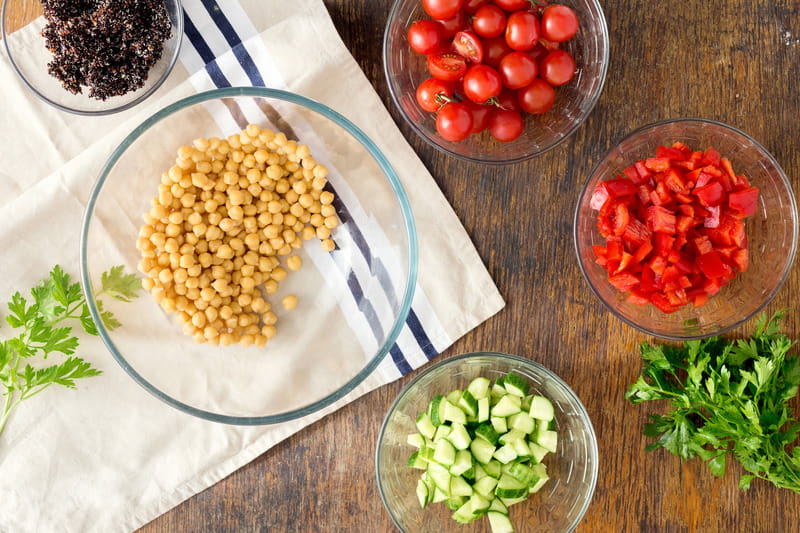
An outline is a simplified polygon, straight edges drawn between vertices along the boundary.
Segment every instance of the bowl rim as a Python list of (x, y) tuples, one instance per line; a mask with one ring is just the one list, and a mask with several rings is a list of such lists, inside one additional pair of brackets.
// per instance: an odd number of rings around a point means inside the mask
[(404, 386), (395, 398), (384, 416), (376, 441), (374, 458), (376, 479), (382, 503), (398, 530), (402, 532), (406, 531), (399, 523), (392, 508), (387, 501), (380, 472), (381, 446), (391, 417), (404, 397), (427, 375), (440, 368), (466, 360), (481, 357), (495, 358), (531, 367), (536, 371), (542, 373), (561, 387), (577, 409), (578, 414), (585, 424), (591, 437), (589, 444), (589, 456), (594, 458), (589, 483), (589, 490), (588, 495), (574, 521), (566, 531), (573, 531), (582, 520), (593, 498), (599, 473), (599, 466), (600, 458), (596, 433), (590, 417), (586, 408), (578, 396), (568, 384), (557, 374), (543, 365), (529, 358), (503, 352), (493, 351), (475, 351), (444, 358), (434, 363), (423, 370)]
[(41, 100), (62, 111), (83, 116), (100, 116), (114, 114), (131, 108), (145, 100), (161, 87), (171, 73), (179, 57), (182, 46), (184, 34), (184, 21), (182, 0), (165, 0), (165, 2), (174, 2), (177, 14), (176, 19), (173, 23), (173, 29), (177, 45), (168, 60), (167, 67), (162, 76), (151, 86), (134, 99), (126, 103), (111, 108), (94, 110), (78, 109), (61, 104), (44, 94), (31, 83), (25, 76), (14, 57), (9, 46), (7, 37), (12, 34), (6, 32), (6, 11), (11, 0), (6, 0), (0, 10), (0, 34), (9, 61), (14, 71), (18, 77), (29, 90)]
[(392, 101), (407, 124), (413, 129), (416, 134), (432, 147), (456, 158), (468, 162), (492, 165), (499, 165), (514, 164), (529, 160), (542, 155), (559, 146), (574, 134), (584, 123), (591, 114), (603, 92), (610, 60), (610, 40), (606, 18), (602, 6), (598, 0), (585, 0), (594, 6), (601, 16), (599, 16), (601, 41), (604, 45), (600, 78), (596, 93), (585, 101), (590, 103), (585, 115), (581, 121), (572, 125), (562, 137), (552, 144), (540, 151), (510, 159), (483, 159), (458, 153), (444, 146), (437, 143), (410, 118), (400, 104), (400, 97), (395, 90), (388, 66), (389, 62), (387, 59), (390, 53), (389, 36), (391, 23), (396, 17), (400, 6), (409, 0), (394, 0), (386, 22), (382, 42), (382, 57), (383, 69)]
[[(351, 392), (371, 374), (384, 359), (400, 334), (409, 313), (416, 286), (419, 254), (415, 223), (409, 201), (402, 184), (391, 164), (375, 143), (351, 121), (329, 107), (301, 95), (282, 90), (259, 87), (228, 87), (201, 92), (177, 101), (156, 112), (132, 131), (113, 152), (104, 165), (91, 191), (84, 213), (80, 236), (80, 273), (82, 288), (87, 300), (90, 313), (98, 329), (98, 334), (115, 360), (139, 385), (164, 402), (181, 411), (206, 420), (236, 425), (265, 425), (286, 422), (314, 413), (340, 399)], [(397, 197), (405, 224), (409, 252), (408, 265), (408, 277), (399, 313), (382, 346), (360, 371), (337, 390), (305, 406), (276, 414), (257, 416), (234, 416), (209, 411), (188, 405), (158, 389), (136, 371), (116, 347), (100, 317), (100, 313), (95, 301), (88, 269), (88, 256), (87, 243), (89, 230), (98, 196), (111, 170), (128, 147), (152, 126), (170, 115), (195, 104), (227, 97), (248, 96), (278, 99), (309, 108), (335, 122), (362, 144), (382, 169)]]
[[(573, 242), (579, 268), (586, 283), (592, 292), (607, 310), (622, 321), (640, 332), (660, 338), (676, 341), (683, 341), (707, 338), (723, 334), (740, 326), (755, 316), (771, 302), (783, 286), (793, 266), (798, 244), (798, 211), (793, 189), (784, 170), (772, 154), (762, 144), (746, 133), (735, 127), (717, 120), (691, 116), (664, 119), (641, 126), (616, 141), (605, 153), (589, 173), (580, 191), (573, 215)], [(754, 146), (777, 170), (788, 196), (793, 227), (791, 248), (786, 266), (774, 289), (752, 312), (728, 325), (706, 333), (689, 335), (672, 334), (655, 331), (635, 322), (617, 311), (600, 293), (590, 279), (581, 259), (578, 230), (581, 216), (581, 205), (588, 192), (589, 185), (600, 167), (618, 146), (648, 131), (672, 124), (712, 125), (744, 138)]]

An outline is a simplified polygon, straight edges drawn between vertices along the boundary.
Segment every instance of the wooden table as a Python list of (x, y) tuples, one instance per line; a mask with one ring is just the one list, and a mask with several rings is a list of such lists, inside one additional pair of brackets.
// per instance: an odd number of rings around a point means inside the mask
[[(795, 532), (800, 522), (798, 495), (757, 480), (747, 493), (737, 488), (739, 470), (732, 467), (723, 479), (714, 478), (700, 461), (684, 463), (663, 451), (646, 453), (642, 425), (658, 405), (632, 406), (622, 396), (641, 368), (636, 345), (649, 338), (611, 316), (590, 292), (577, 267), (572, 236), (572, 211), (585, 176), (606, 150), (623, 135), (642, 125), (669, 117), (696, 116), (719, 120), (740, 128), (762, 142), (780, 162), (797, 189), (799, 182), (800, 97), (796, 88), (800, 75), (800, 8), (793, 0), (724, 0), (672, 2), (603, 0), (611, 42), (611, 60), (604, 92), (584, 126), (567, 142), (537, 159), (511, 166), (484, 166), (457, 161), (430, 148), (405, 123), (392, 104), (381, 65), (381, 40), (390, 0), (324, 0), (342, 38), (463, 222), (508, 304), (502, 312), (462, 338), (440, 357), (478, 350), (496, 350), (528, 356), (545, 364), (568, 382), (584, 402), (596, 429), (601, 459), (596, 493), (578, 532)], [(235, 473), (142, 528), (143, 533), (182, 532), (389, 532), (394, 528), (381, 503), (374, 477), (374, 445), (382, 418), (394, 398), (415, 373), (366, 396), (286, 440)], [(768, 310), (794, 305), (800, 278), (796, 269)], [(26, 8), (13, 14), (12, 22), (20, 26), (38, 14), (37, 0), (27, 0)], [(792, 312), (785, 322), (788, 333), (800, 337), (798, 315)]]

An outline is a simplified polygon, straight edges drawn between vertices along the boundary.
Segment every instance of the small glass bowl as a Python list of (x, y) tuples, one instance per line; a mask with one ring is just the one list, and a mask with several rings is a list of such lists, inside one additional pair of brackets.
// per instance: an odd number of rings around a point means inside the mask
[(550, 478), (540, 491), (509, 509), (511, 521), (519, 531), (537, 530), (557, 533), (573, 531), (584, 515), (592, 498), (598, 474), (598, 452), (596, 438), (589, 416), (577, 396), (562, 379), (538, 363), (522, 357), (495, 352), (475, 352), (444, 359), (425, 369), (401, 391), (386, 415), (378, 437), (376, 456), (376, 475), (381, 498), (395, 525), (404, 533), (447, 533), (486, 532), (490, 530), (488, 520), (484, 518), (466, 525), (460, 525), (451, 517), (452, 513), (444, 504), (432, 504), (421, 510), (415, 491), (421, 471), (407, 466), (408, 457), (415, 451), (406, 441), (408, 435), (417, 432), (415, 421), (418, 414), (426, 409), (435, 394), (446, 394), (455, 389), (463, 390), (475, 377), (484, 376), (492, 381), (512, 371), (531, 382), (530, 392), (548, 397), (553, 403), (559, 442), (557, 452), (544, 458)]
[(590, 114), (602, 92), (609, 60), (609, 37), (603, 10), (598, 0), (570, 0), (565, 3), (574, 9), (580, 21), (580, 31), (563, 46), (575, 57), (577, 72), (568, 84), (556, 88), (556, 99), (552, 109), (541, 115), (524, 114), (525, 128), (520, 137), (510, 142), (497, 142), (486, 132), (471, 135), (463, 141), (454, 142), (444, 139), (436, 130), (435, 115), (421, 108), (416, 99), (416, 87), (429, 77), (425, 57), (413, 51), (408, 44), (406, 36), (409, 26), (417, 20), (428, 17), (419, 0), (395, 0), (387, 21), (383, 42), (383, 58), (384, 70), (392, 98), (403, 117), (424, 140), (441, 151), (468, 161), (493, 164), (515, 163), (535, 157), (558, 145), (576, 131)]
[(25, 4), (25, 0), (5, 0), (0, 15), (0, 28), (4, 45), (9, 59), (15, 71), (25, 85), (42, 100), (63, 111), (81, 115), (106, 115), (116, 113), (130, 108), (145, 100), (161, 86), (170, 74), (178, 58), (183, 36), (183, 11), (180, 0), (164, 0), (168, 15), (172, 25), (172, 35), (164, 42), (161, 58), (151, 67), (144, 85), (135, 91), (101, 100), (89, 97), (85, 86), (82, 93), (74, 94), (65, 89), (59, 80), (48, 73), (48, 64), (52, 58), (51, 52), (47, 50), (41, 33), (46, 21), (42, 16), (21, 30), (9, 33), (8, 24), (8, 17), (18, 4)]
[[(90, 309), (100, 335), (113, 357), (136, 382), (164, 402), (192, 415), (217, 422), (245, 425), (280, 423), (311, 414), (343, 397), (366, 379), (385, 358), (406, 322), (417, 277), (418, 248), (413, 217), (405, 192), (392, 166), (372, 141), (348, 119), (324, 105), (294, 93), (255, 87), (217, 89), (191, 96), (165, 107), (136, 127), (111, 154), (90, 194), (82, 226), (80, 257), (82, 281)], [(164, 175), (175, 163), (177, 149), (200, 137), (224, 139), (252, 124), (271, 129), (308, 146), (313, 157), (329, 169), (327, 189), (336, 194), (334, 202), (340, 222), (330, 233), (337, 246), (331, 253), (323, 251), (318, 240), (310, 240), (292, 254), (302, 258), (302, 267), (281, 281), (276, 293), (264, 296), (277, 316), (277, 336), (264, 347), (199, 344), (183, 332), (175, 314), (166, 314), (146, 290), (133, 302), (103, 301), (123, 325), (112, 330), (101, 323), (97, 283), (109, 268), (122, 264), (127, 272), (137, 272), (142, 255), (136, 248), (143, 214), (149, 210)], [(280, 301), (287, 295), (297, 295), (296, 309), (285, 310)]]
[[(721, 334), (738, 326), (750, 319), (772, 300), (786, 279), (793, 263), (797, 245), (798, 223), (797, 207), (791, 185), (777, 161), (763, 146), (746, 134), (730, 126), (715, 121), (695, 118), (681, 118), (668, 120), (645, 126), (627, 136), (604, 157), (591, 173), (579, 197), (574, 216), (574, 237), (579, 266), (592, 291), (612, 313), (630, 325), (648, 334), (675, 340), (700, 338)], [(735, 172), (746, 175), (753, 186), (760, 189), (758, 211), (745, 222), (749, 248), (749, 267), (698, 309), (689, 304), (670, 314), (665, 314), (652, 305), (639, 306), (626, 301), (626, 294), (613, 287), (607, 280), (608, 273), (594, 261), (593, 245), (606, 243), (597, 229), (597, 212), (590, 208), (591, 197), (599, 182), (615, 177), (637, 160), (654, 157), (657, 145), (670, 145), (677, 141), (683, 142), (693, 149), (702, 151), (710, 147), (731, 160)]]

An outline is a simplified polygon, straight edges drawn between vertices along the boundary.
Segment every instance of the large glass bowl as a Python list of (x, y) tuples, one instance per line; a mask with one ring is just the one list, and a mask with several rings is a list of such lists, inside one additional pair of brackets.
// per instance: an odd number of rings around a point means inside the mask
[(475, 352), (448, 358), (434, 364), (422, 372), (404, 388), (388, 411), (379, 434), (376, 453), (376, 475), (381, 498), (395, 525), (404, 533), (490, 532), (489, 522), (485, 517), (466, 525), (460, 525), (451, 517), (452, 513), (443, 503), (429, 505), (421, 510), (415, 491), (421, 471), (408, 466), (407, 461), (414, 449), (406, 441), (408, 435), (417, 432), (415, 421), (419, 413), (425, 410), (434, 395), (465, 389), (472, 379), (483, 375), (493, 381), (512, 371), (528, 380), (531, 385), (530, 393), (542, 395), (550, 399), (554, 407), (558, 443), (557, 452), (544, 458), (550, 479), (539, 492), (533, 494), (525, 501), (509, 508), (511, 522), (518, 531), (543, 531), (558, 533), (573, 531), (584, 515), (592, 499), (598, 474), (598, 452), (596, 438), (589, 416), (577, 396), (563, 380), (542, 365), (522, 357), (494, 352)]
[(448, 154), (470, 161), (499, 164), (519, 162), (539, 155), (556, 146), (576, 131), (590, 114), (602, 92), (609, 60), (609, 36), (602, 7), (597, 0), (570, 0), (563, 2), (574, 9), (580, 20), (580, 30), (564, 47), (574, 56), (578, 71), (570, 82), (556, 89), (556, 99), (552, 109), (541, 115), (525, 114), (525, 129), (520, 137), (510, 142), (500, 142), (493, 140), (487, 131), (458, 142), (448, 141), (436, 132), (435, 115), (422, 109), (415, 98), (416, 88), (429, 77), (425, 57), (412, 51), (406, 38), (409, 26), (417, 20), (428, 17), (419, 0), (395, 0), (388, 18), (383, 41), (383, 56), (384, 70), (392, 98), (403, 117), (426, 142)]
[[(321, 104), (292, 93), (262, 88), (225, 88), (197, 94), (165, 107), (137, 127), (111, 155), (94, 187), (86, 209), (81, 239), (81, 273), (92, 316), (100, 324), (99, 333), (115, 359), (140, 385), (170, 405), (201, 418), (236, 424), (265, 424), (281, 422), (312, 413), (349, 393), (377, 367), (394, 344), (407, 316), (416, 281), (418, 251), (414, 223), (406, 195), (392, 167), (372, 141), (345, 117)], [(278, 131), (309, 146), (312, 156), (329, 169), (328, 186), (337, 196), (336, 207), (341, 224), (331, 234), (338, 248), (329, 254), (323, 251), (318, 240), (307, 241), (299, 253), (304, 265), (281, 282), (278, 293), (266, 296), (278, 318), (277, 336), (264, 347), (198, 344), (184, 333), (174, 314), (166, 314), (147, 293), (130, 303), (113, 301), (113, 311), (123, 326), (111, 331), (99, 321), (96, 283), (102, 272), (119, 263), (134, 272), (141, 257), (136, 245), (142, 220), (164, 174), (175, 162), (176, 150), (198, 138), (227, 137), (251, 123)], [(297, 307), (287, 312), (279, 302), (289, 293), (298, 296)]]
[(85, 87), (82, 93), (74, 94), (66, 90), (59, 81), (48, 73), (48, 64), (52, 58), (52, 53), (45, 48), (45, 40), (40, 33), (45, 24), (45, 17), (40, 17), (21, 30), (11, 32), (9, 26), (9, 17), (12, 12), (21, 12), (21, 4), (31, 3), (24, 0), (4, 0), (0, 15), (2, 38), (9, 60), (15, 71), (26, 86), (42, 100), (61, 110), (81, 115), (107, 115), (128, 109), (143, 101), (156, 91), (168, 77), (178, 58), (183, 36), (183, 11), (180, 0), (164, 0), (167, 12), (172, 25), (171, 37), (163, 43), (163, 50), (160, 59), (153, 65), (143, 86), (135, 91), (101, 100), (89, 97)]
[[(797, 208), (791, 185), (777, 161), (762, 145), (746, 134), (728, 125), (706, 119), (687, 118), (668, 120), (648, 125), (630, 134), (613, 147), (592, 171), (579, 197), (574, 215), (574, 237), (579, 266), (591, 289), (612, 313), (630, 325), (648, 334), (676, 340), (699, 338), (720, 334), (738, 326), (752, 317), (771, 301), (784, 282), (792, 266), (797, 246), (798, 226)], [(597, 212), (590, 208), (591, 197), (599, 182), (620, 175), (626, 167), (638, 160), (654, 156), (658, 145), (669, 145), (678, 140), (696, 150), (703, 151), (711, 146), (730, 160), (736, 173), (746, 175), (753, 186), (760, 189), (758, 212), (745, 220), (749, 252), (749, 267), (698, 309), (690, 304), (671, 314), (665, 314), (652, 305), (639, 306), (628, 302), (625, 294), (617, 290), (607, 281), (608, 273), (594, 261), (592, 245), (605, 243), (597, 228)]]

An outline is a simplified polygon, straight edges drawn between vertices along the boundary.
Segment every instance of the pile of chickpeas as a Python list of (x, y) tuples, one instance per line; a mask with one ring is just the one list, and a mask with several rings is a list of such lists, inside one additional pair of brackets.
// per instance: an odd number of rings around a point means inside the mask
[[(314, 160), (307, 146), (288, 139), (285, 134), (251, 124), (239, 133), (225, 138), (199, 138), (178, 149), (175, 165), (162, 175), (157, 195), (152, 199), (136, 242), (142, 256), (138, 269), (144, 274), (143, 285), (167, 313), (175, 313), (185, 332), (198, 342), (219, 345), (237, 344), (263, 346), (276, 336), (277, 317), (266, 298), (275, 293), (289, 272), (301, 269), (302, 260), (296, 253), (307, 240), (318, 239), (324, 251), (336, 248), (330, 232), (340, 224), (333, 204), (334, 194), (326, 189), (328, 169)], [(297, 306), (296, 295), (287, 295), (281, 299), (286, 310)]]

